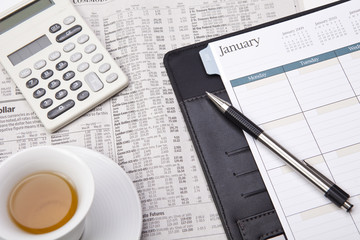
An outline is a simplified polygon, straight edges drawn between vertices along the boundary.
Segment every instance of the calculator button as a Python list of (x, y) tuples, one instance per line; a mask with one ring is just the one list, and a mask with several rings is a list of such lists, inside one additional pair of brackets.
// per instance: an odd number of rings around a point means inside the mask
[(117, 80), (118, 79), (118, 75), (116, 73), (112, 73), (106, 77), (106, 81), (109, 83), (111, 83)]
[(73, 50), (75, 48), (75, 44), (73, 43), (69, 43), (67, 44), (63, 47), (63, 51), (65, 52), (69, 52)]
[(89, 95), (90, 95), (88, 91), (84, 90), (85, 91), (80, 92), (77, 97), (78, 100), (81, 101), (82, 101), (89, 97)]
[(45, 96), (46, 90), (42, 88), (37, 89), (33, 94), (34, 99), (35, 98), (39, 98), (43, 96), (44, 94)]
[(60, 59), (61, 53), (59, 51), (55, 51), (49, 54), (48, 58), (50, 61), (54, 61), (58, 59), (59, 57)]
[(60, 100), (67, 96), (68, 94), (68, 92), (64, 89), (63, 89), (59, 91), (55, 94), (55, 98), (59, 100)]
[(38, 61), (34, 64), (34, 68), (37, 70), (39, 70), (46, 66), (46, 61), (44, 60), (40, 60)]
[(50, 111), (49, 111), (47, 115), (49, 119), (53, 119), (57, 117), (67, 111), (73, 107), (74, 107), (75, 103), (73, 100), (67, 100), (67, 101), (58, 106)]
[(56, 41), (60, 43), (63, 42), (72, 37), (78, 33), (82, 30), (82, 27), (79, 25), (75, 25), (75, 26), (60, 34), (56, 37)]
[(104, 58), (103, 54), (99, 53), (97, 54), (92, 57), (92, 61), (93, 63), (97, 63), (103, 60), (103, 56)]
[(101, 73), (104, 73), (110, 70), (111, 66), (110, 64), (106, 63), (102, 64), (99, 68), (99, 72)]
[(59, 72), (60, 71), (64, 69), (68, 66), (68, 63), (66, 61), (62, 61), (57, 64), (56, 63), (56, 68)]
[(29, 76), (29, 74), (30, 76), (32, 72), (30, 68), (25, 68), (27, 69), (23, 69), (19, 74), (20, 79), (21, 78), (25, 78)]
[(68, 25), (74, 22), (76, 19), (74, 16), (69, 16), (67, 17), (63, 20), (63, 23), (66, 25)]
[(92, 91), (96, 92), (102, 89), (104, 85), (103, 84), (99, 77), (98, 77), (96, 73), (92, 72), (90, 73), (89, 73), (85, 76), (85, 80), (87, 84), (88, 84)]
[(84, 51), (88, 54), (89, 54), (95, 51), (97, 47), (96, 46), (95, 44), (91, 44), (89, 45), (86, 47), (85, 47)]
[(78, 80), (76, 81), (74, 81), (70, 86), (70, 88), (73, 92), (74, 91), (82, 87), (82, 82)]
[(53, 90), (54, 89), (60, 86), (61, 82), (58, 80), (56, 79), (54, 80), (50, 82), (49, 81), (48, 88)]
[(77, 70), (80, 72), (82, 72), (88, 69), (89, 67), (89, 63), (85, 62), (81, 63), (77, 68)]
[(71, 55), (70, 59), (72, 62), (76, 62), (80, 60), (82, 58), (82, 54), (79, 52), (74, 53), (73, 55)]
[(54, 33), (58, 32), (61, 28), (61, 25), (56, 23), (57, 24), (55, 24), (51, 26), (50, 25), (49, 31), (50, 33)]
[(28, 88), (32, 88), (38, 84), (39, 83), (38, 79), (34, 78), (31, 79), (26, 82), (26, 87)]
[(44, 79), (44, 80), (49, 78), (53, 76), (53, 71), (49, 69), (45, 70), (41, 75), (41, 78)]
[(49, 107), (53, 104), (53, 100), (49, 98), (48, 98), (44, 100), (40, 103), (40, 107), (44, 109), (45, 109)]
[(85, 34), (81, 35), (77, 40), (77, 41), (79, 44), (83, 44), (89, 40), (89, 35)]
[(63, 79), (66, 81), (70, 80), (71, 79), (75, 76), (75, 72), (73, 71), (69, 71), (67, 72), (63, 75)]

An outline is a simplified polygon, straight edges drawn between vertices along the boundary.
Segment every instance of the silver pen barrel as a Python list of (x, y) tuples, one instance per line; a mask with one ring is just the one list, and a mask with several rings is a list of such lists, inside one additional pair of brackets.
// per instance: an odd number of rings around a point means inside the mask
[(257, 139), (265, 145), (271, 150), (275, 153), (281, 158), (290, 166), (296, 170), (307, 179), (324, 192), (326, 197), (328, 198), (338, 206), (343, 208), (348, 212), (354, 206), (347, 201), (350, 196), (330, 180), (325, 176), (304, 161), (299, 160), (291, 154), (281, 147), (282, 146), (268, 136), (264, 132), (259, 135)]
[(329, 189), (332, 184), (331, 181), (326, 178), (322, 174), (318, 174), (318, 172), (313, 168), (308, 168), (306, 164), (296, 158), (284, 149), (276, 142), (271, 138), (264, 133), (263, 133), (258, 136), (258, 140), (268, 147), (271, 150), (275, 153), (281, 158), (289, 165), (299, 171), (302, 175), (313, 183), (321, 190), (325, 192)]

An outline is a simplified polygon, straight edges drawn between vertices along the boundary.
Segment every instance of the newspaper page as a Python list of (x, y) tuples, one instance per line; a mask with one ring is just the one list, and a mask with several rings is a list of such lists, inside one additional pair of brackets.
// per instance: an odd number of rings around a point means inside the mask
[[(117, 162), (128, 174), (135, 184), (140, 197), (143, 213), (143, 223), (142, 240), (159, 239), (227, 239), (200, 166), (180, 110), (163, 65), (164, 54), (173, 49), (242, 29), (294, 13), (298, 10), (295, 0), (248, 0), (244, 1), (224, 0), (141, 1), (137, 0), (72, 0), (74, 4), (112, 56), (130, 79), (129, 87), (117, 95), (57, 132), (52, 134), (48, 134), (4, 69), (0, 65), (0, 162), (21, 149), (42, 145), (69, 145), (86, 147), (102, 153)], [(3, 109), (14, 109), (9, 112)]]

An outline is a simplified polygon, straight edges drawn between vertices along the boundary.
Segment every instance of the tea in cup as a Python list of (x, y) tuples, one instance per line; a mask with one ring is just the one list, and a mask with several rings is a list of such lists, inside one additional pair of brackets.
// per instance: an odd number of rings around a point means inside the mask
[(0, 213), (0, 239), (19, 239), (24, 240), (31, 239), (42, 240), (53, 239), (79, 240), (85, 228), (85, 218), (91, 206), (94, 197), (95, 187), (93, 177), (90, 169), (85, 162), (76, 155), (67, 150), (53, 146), (45, 146), (27, 149), (12, 156), (0, 164)]

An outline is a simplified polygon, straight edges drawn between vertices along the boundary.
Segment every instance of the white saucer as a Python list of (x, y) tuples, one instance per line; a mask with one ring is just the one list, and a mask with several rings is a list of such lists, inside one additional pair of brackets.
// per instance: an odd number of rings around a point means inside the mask
[(122, 168), (106, 156), (94, 151), (85, 148), (69, 146), (60, 146), (80, 156), (89, 166), (93, 173), (95, 184), (95, 194), (93, 204), (87, 217), (85, 230), (80, 240), (97, 240), (102, 239), (111, 240), (116, 239), (137, 240), (141, 238), (142, 222), (142, 212), (141, 205), (137, 191), (131, 180)]

